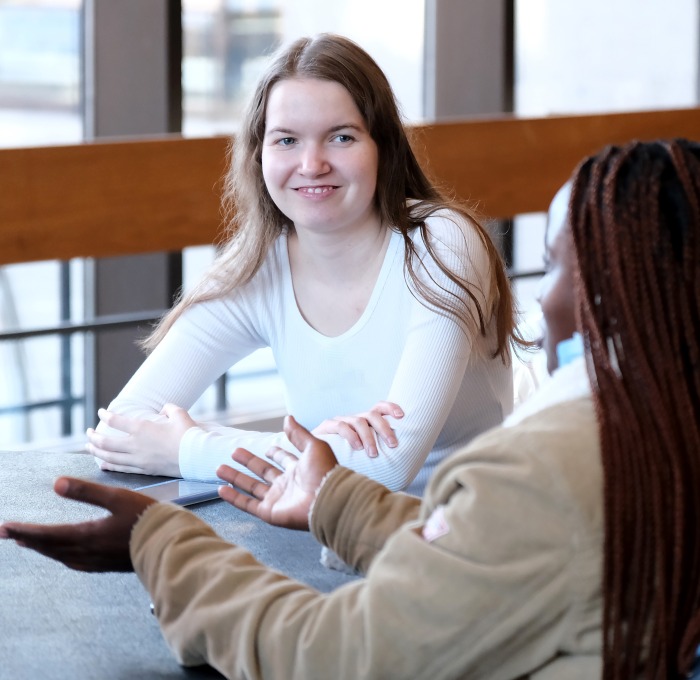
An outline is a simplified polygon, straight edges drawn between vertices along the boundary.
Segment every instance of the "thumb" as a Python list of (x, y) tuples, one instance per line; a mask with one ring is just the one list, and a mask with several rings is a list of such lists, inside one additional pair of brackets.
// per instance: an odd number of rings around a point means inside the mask
[(285, 417), (284, 426), (284, 432), (289, 440), (299, 452), (303, 452), (308, 447), (312, 445), (317, 440), (307, 429), (297, 422), (293, 416), (289, 415)]
[(54, 489), (57, 494), (63, 497), (101, 507), (111, 511), (117, 506), (119, 492), (123, 492), (124, 490), (75, 478), (62, 476), (58, 478), (54, 484)]

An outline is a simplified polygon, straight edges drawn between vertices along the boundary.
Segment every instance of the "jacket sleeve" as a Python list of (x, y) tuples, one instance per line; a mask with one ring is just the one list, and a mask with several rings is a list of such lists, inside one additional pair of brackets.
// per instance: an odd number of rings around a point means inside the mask
[[(460, 465), (443, 477), (422, 521), (401, 525), (374, 559), (366, 577), (327, 594), (321, 594), (258, 563), (246, 551), (223, 541), (195, 516), (182, 509), (157, 504), (148, 509), (134, 529), (131, 549), (135, 569), (151, 594), (165, 638), (183, 665), (209, 663), (229, 678), (276, 678), (288, 680), (380, 678), (510, 678), (522, 676), (554, 658), (571, 622), (574, 546), (586, 537), (586, 528), (577, 525), (577, 513), (566, 509), (577, 504), (546, 467), (523, 457), (517, 460), (496, 459), (486, 450), (471, 464)], [(332, 496), (328, 487), (325, 503), (331, 502), (340, 524), (334, 543), (363, 542), (357, 524), (348, 521), (336, 506), (346, 495)], [(357, 487), (361, 494), (376, 494), (379, 490)], [(599, 558), (601, 545), (595, 544), (592, 552)], [(337, 479), (338, 487), (349, 480)]]
[(377, 482), (339, 466), (327, 477), (318, 493), (310, 518), (310, 530), (317, 540), (334, 551), (343, 561), (361, 572), (366, 573), (373, 559), (393, 533), (404, 524), (416, 520), (421, 506), (420, 498), (402, 493), (393, 493)]

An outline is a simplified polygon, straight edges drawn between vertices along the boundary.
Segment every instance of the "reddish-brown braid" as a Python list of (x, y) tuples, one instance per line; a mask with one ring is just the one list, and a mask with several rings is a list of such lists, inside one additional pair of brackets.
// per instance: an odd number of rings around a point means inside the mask
[(605, 540), (603, 575), (604, 608), (603, 627), (604, 679), (682, 677), (693, 661), (700, 634), (700, 145), (682, 140), (614, 146), (583, 162), (574, 174), (569, 214), (578, 265), (577, 295), (579, 324), (589, 350), (588, 361), (600, 431), (604, 482)]

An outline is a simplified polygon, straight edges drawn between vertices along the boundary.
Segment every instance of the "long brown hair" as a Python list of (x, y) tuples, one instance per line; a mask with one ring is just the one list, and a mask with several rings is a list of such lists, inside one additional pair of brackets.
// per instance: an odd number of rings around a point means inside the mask
[[(512, 295), (501, 258), (490, 237), (472, 211), (443, 195), (426, 177), (411, 148), (392, 89), (386, 77), (374, 60), (354, 42), (338, 35), (322, 34), (315, 37), (299, 39), (277, 54), (257, 85), (238, 135), (230, 150), (231, 159), (224, 195), (224, 206), (227, 217), (227, 241), (215, 262), (198, 286), (171, 310), (144, 344), (148, 349), (155, 346), (182, 312), (193, 304), (223, 296), (250, 280), (260, 267), (275, 239), (285, 230), (294, 228), (271, 199), (263, 178), (261, 157), (265, 128), (267, 104), (272, 87), (281, 80), (293, 78), (313, 78), (337, 82), (347, 89), (364, 119), (370, 135), (378, 147), (378, 168), (376, 206), (383, 224), (400, 232), (404, 239), (406, 275), (423, 301), (441, 312), (453, 316), (470, 332), (485, 335), (492, 316), (496, 318), (497, 340), (493, 355), (508, 361), (509, 340), (514, 337), (515, 317)], [(446, 208), (452, 209), (472, 224), (488, 254), (490, 281), (482, 282), (465, 280), (443, 264), (428, 236), (425, 221), (431, 215)], [(458, 286), (459, 295), (442, 289), (437, 292), (424, 283), (416, 270), (422, 268), (411, 237), (414, 231), (420, 231), (430, 254), (444, 273)], [(491, 299), (481, 302), (481, 285), (489, 285)]]
[(574, 174), (569, 214), (578, 265), (578, 321), (584, 335), (600, 433), (604, 479), (605, 522), (603, 651), (605, 679), (686, 677), (700, 639), (700, 145), (683, 140), (671, 140), (610, 147), (583, 162)]

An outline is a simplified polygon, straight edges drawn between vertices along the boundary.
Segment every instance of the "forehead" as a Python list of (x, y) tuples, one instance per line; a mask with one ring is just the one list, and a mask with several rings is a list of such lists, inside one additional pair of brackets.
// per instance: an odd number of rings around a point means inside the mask
[(334, 81), (308, 78), (293, 78), (279, 81), (271, 88), (268, 99), (266, 114), (266, 127), (325, 126), (329, 128), (348, 123), (364, 127), (363, 118), (352, 97), (346, 88)]

